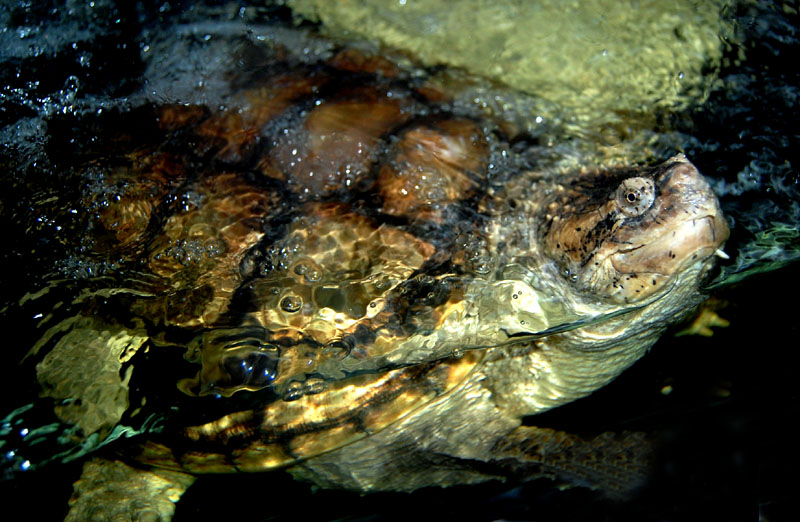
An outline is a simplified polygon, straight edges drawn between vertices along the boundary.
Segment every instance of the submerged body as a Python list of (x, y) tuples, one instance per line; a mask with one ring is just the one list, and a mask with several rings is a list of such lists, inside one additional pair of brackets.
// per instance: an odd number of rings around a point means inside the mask
[[(607, 384), (646, 352), (668, 325), (690, 313), (702, 298), (697, 285), (727, 235), (727, 227), (705, 180), (685, 158), (678, 156), (658, 167), (626, 173), (598, 173), (592, 189), (568, 190), (570, 183), (533, 182), (523, 174), (493, 198), (496, 208), (488, 212), (487, 228), (504, 227), (488, 234), (486, 250), (512, 277), (469, 278), (460, 273), (458, 300), (441, 298), (438, 306), (430, 306), (430, 290), (414, 318), (435, 316), (437, 326), (426, 329), (408, 327), (404, 336), (384, 334), (383, 322), (376, 326), (375, 314), (361, 320), (353, 330), (372, 328), (371, 345), (356, 345), (334, 365), (312, 366), (305, 383), (326, 377), (324, 391), (314, 391), (271, 403), (261, 409), (235, 412), (208, 423), (186, 428), (176, 450), (156, 442), (147, 444), (138, 459), (185, 471), (257, 471), (297, 464), (291, 471), (324, 486), (366, 490), (412, 490), (422, 486), (466, 483), (500, 477), (455, 464), (432, 474), (427, 460), (440, 458), (489, 461), (501, 458), (493, 448), (519, 426), (523, 418), (580, 398)], [(632, 180), (652, 186), (654, 195), (634, 217), (616, 209), (629, 204), (626, 189)], [(201, 360), (222, 361), (237, 330), (225, 330), (227, 345), (208, 344), (201, 349), (221, 351), (224, 355)], [(450, 272), (428, 278), (428, 290), (445, 280), (455, 287), (455, 275)], [(526, 203), (509, 205), (509, 193), (525, 198)], [(593, 189), (598, 207), (582, 200)], [(579, 243), (570, 243), (583, 226), (587, 232)], [(308, 341), (284, 348), (289, 355), (298, 345), (308, 350)], [(208, 452), (208, 444), (220, 444), (226, 451)], [(560, 213), (542, 191), (556, 196)], [(229, 350), (246, 359), (239, 344)], [(203, 368), (196, 383), (212, 373)], [(274, 335), (274, 325), (266, 325), (267, 335)], [(253, 339), (253, 326), (247, 326), (248, 339)], [(224, 364), (212, 367), (221, 376)], [(395, 288), (386, 293), (388, 302), (394, 296)], [(250, 342), (244, 350), (248, 354), (255, 350)], [(623, 215), (610, 224), (614, 212)], [(381, 334), (390, 339), (378, 344)]]
[[(556, 173), (540, 172), (512, 145), (502, 118), (482, 118), (479, 110), (454, 101), (428, 79), (374, 56), (344, 48), (324, 63), (292, 61), (279, 50), (266, 53), (258, 76), (237, 80), (245, 85), (225, 108), (162, 106), (121, 115), (140, 135), (107, 138), (118, 156), (76, 164), (74, 171), (82, 186), (74, 203), (91, 211), (70, 233), (88, 258), (113, 261), (113, 275), (81, 282), (71, 316), (50, 324), (32, 351), (42, 395), (59, 401), (54, 414), (77, 429), (78, 438), (102, 437), (146, 414), (167, 418), (164, 426), (119, 451), (129, 461), (184, 473), (256, 471), (284, 468), (319, 485), (368, 491), (470, 483), (509, 476), (525, 478), (571, 472), (568, 462), (555, 466), (545, 458), (564, 451), (580, 453), (578, 439), (544, 429), (520, 426), (523, 418), (580, 398), (608, 383), (648, 350), (662, 332), (703, 300), (698, 287), (729, 231), (710, 186), (682, 154), (656, 167)], [(88, 492), (108, 468), (91, 464), (76, 488), (75, 518), (103, 501)], [(624, 454), (628, 442), (607, 439), (599, 445)], [(624, 476), (608, 488), (630, 486)], [(159, 369), (157, 384), (148, 371)]]

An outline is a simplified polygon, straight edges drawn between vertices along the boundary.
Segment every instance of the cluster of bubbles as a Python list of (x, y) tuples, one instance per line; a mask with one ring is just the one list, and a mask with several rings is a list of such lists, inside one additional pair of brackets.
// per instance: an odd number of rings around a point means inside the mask
[(479, 234), (472, 232), (466, 232), (458, 235), (455, 240), (454, 259), (457, 263), (463, 264), (468, 271), (478, 276), (485, 277), (491, 274), (496, 268), (496, 261), (493, 256), (489, 251), (485, 237)]
[(224, 242), (220, 239), (210, 238), (198, 240), (181, 238), (175, 240), (162, 251), (157, 252), (154, 256), (155, 261), (170, 260), (175, 261), (185, 267), (196, 265), (207, 259), (214, 258), (225, 252), (225, 247)]

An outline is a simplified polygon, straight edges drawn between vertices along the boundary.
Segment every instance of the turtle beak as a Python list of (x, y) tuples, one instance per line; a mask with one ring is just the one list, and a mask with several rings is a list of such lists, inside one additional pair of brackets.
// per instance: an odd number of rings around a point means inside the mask
[(729, 228), (722, 215), (707, 215), (700, 218), (695, 218), (684, 221), (662, 235), (652, 239), (647, 243), (634, 248), (620, 251), (610, 257), (613, 266), (617, 272), (626, 274), (645, 273), (669, 276), (700, 260), (704, 260), (719, 252), (729, 235)]

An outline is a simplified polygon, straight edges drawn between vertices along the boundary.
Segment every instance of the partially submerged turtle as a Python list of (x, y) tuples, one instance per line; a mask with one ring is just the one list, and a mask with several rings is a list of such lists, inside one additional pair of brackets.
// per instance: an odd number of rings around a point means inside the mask
[[(88, 210), (64, 233), (81, 248), (78, 260), (101, 274), (78, 281), (68, 317), (42, 319), (46, 332), (31, 351), (43, 397), (56, 399), (55, 412), (75, 444), (115, 437), (137, 422), (145, 436), (120, 446), (118, 455), (129, 463), (91, 460), (76, 487), (72, 518), (146, 509), (175, 496), (192, 481), (185, 474), (283, 469), (321, 486), (370, 491), (472, 483), (504, 477), (579, 476), (608, 488), (627, 489), (642, 463), (630, 456), (631, 438), (605, 436), (589, 442), (552, 430), (521, 425), (522, 418), (573, 401), (607, 384), (646, 352), (669, 325), (685, 317), (703, 299), (699, 286), (729, 233), (711, 187), (682, 154), (657, 166), (543, 173), (528, 161), (521, 139), (499, 119), (481, 119), (479, 110), (453, 101), (425, 77), (369, 54), (346, 48), (324, 62), (297, 62), (279, 49), (265, 56), (256, 73), (233, 82), (237, 93), (226, 107), (167, 105), (114, 114), (126, 132), (109, 133), (95, 149), (120, 151), (76, 162), (73, 171), (80, 188), (61, 197), (61, 205)], [(106, 117), (82, 123), (95, 131), (111, 121)]]

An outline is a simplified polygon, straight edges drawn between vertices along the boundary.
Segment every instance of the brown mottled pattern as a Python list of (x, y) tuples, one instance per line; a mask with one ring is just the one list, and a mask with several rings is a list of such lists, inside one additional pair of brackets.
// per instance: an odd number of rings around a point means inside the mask
[(246, 159), (260, 137), (262, 127), (272, 119), (280, 115), (289, 108), (294, 100), (307, 96), (326, 81), (325, 77), (286, 73), (271, 77), (264, 86), (255, 86), (240, 93), (237, 110), (225, 110), (217, 112), (197, 126), (195, 131), (202, 140), (200, 151), (213, 151), (217, 158), (232, 161)]
[(401, 136), (393, 162), (385, 164), (381, 167), (377, 181), (383, 201), (382, 210), (388, 214), (403, 216), (413, 220), (441, 220), (441, 212), (446, 205), (455, 203), (474, 193), (477, 183), (469, 177), (483, 171), (488, 155), (486, 140), (476, 123), (466, 120), (452, 119), (409, 129)]

